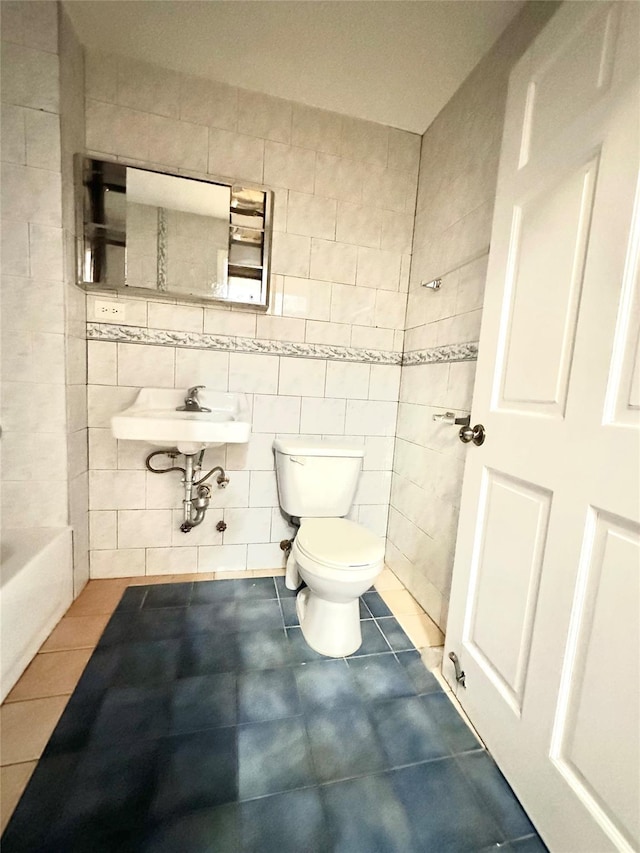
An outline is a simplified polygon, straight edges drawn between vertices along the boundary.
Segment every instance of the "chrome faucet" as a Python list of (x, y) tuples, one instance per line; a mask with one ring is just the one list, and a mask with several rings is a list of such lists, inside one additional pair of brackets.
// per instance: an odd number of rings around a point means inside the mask
[(198, 395), (200, 390), (204, 390), (206, 386), (200, 385), (189, 388), (184, 401), (184, 405), (176, 408), (177, 411), (198, 412), (205, 412), (203, 413), (211, 412), (211, 409), (200, 405)]

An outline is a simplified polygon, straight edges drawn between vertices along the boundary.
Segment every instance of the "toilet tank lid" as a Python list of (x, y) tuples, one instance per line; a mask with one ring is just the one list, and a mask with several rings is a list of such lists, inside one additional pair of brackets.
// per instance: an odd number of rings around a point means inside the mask
[(273, 448), (284, 455), (292, 455), (326, 457), (364, 457), (364, 446), (352, 440), (338, 439), (318, 439), (298, 437), (284, 437), (274, 439)]

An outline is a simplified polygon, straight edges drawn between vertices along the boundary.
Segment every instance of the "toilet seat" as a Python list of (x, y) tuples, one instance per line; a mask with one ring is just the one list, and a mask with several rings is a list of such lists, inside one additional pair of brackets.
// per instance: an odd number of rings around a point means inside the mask
[(301, 526), (294, 542), (294, 547), (303, 562), (309, 561), (314, 564), (315, 571), (319, 567), (333, 574), (337, 572), (346, 572), (353, 574), (367, 571), (380, 564), (384, 557), (384, 545), (383, 541), (361, 525), (344, 518), (310, 518), (302, 520)]

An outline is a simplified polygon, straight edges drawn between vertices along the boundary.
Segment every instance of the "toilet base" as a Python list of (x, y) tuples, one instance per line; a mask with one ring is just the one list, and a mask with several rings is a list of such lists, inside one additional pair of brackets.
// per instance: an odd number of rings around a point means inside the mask
[(362, 642), (359, 613), (359, 598), (346, 602), (337, 602), (321, 599), (307, 587), (300, 591), (296, 598), (296, 610), (303, 635), (308, 645), (320, 654), (331, 657), (343, 657), (353, 654), (360, 646)]

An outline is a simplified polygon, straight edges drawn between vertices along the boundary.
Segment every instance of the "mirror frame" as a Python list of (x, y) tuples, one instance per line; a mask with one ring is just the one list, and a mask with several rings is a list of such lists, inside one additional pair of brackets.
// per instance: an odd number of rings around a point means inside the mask
[[(143, 166), (134, 161), (96, 157), (79, 152), (74, 159), (74, 173), (76, 213), (76, 261), (78, 286), (89, 293), (128, 294), (137, 298), (207, 304), (235, 305), (265, 310), (269, 307), (273, 211), (273, 191), (264, 186), (248, 182), (234, 183), (211, 176), (204, 177), (200, 174), (184, 170), (169, 171), (161, 168)], [(234, 195), (247, 190), (259, 191), (265, 194), (261, 277), (248, 277), (260, 282), (259, 300), (239, 300), (205, 294), (191, 294), (180, 291), (124, 285), (111, 284), (107, 281), (88, 280), (85, 276), (87, 265), (87, 252), (91, 253), (89, 262), (93, 267), (94, 243), (89, 232), (89, 226), (93, 225), (86, 216), (86, 185), (85, 178), (89, 164), (96, 161), (114, 166), (133, 169), (227, 187), (232, 194), (229, 215), (229, 252), (231, 248), (231, 236), (236, 225), (231, 221)], [(121, 244), (126, 246), (126, 229)]]

